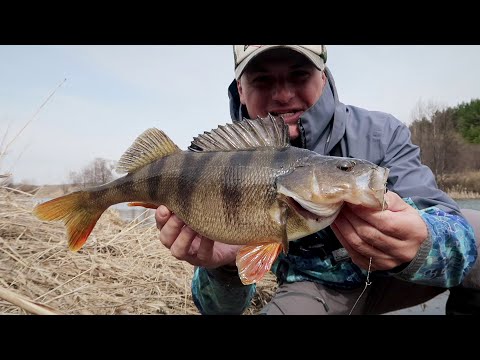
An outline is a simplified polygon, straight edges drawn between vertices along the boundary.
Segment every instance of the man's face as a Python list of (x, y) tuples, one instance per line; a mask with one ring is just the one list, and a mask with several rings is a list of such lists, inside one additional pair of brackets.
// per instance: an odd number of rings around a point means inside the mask
[(251, 118), (264, 117), (269, 113), (276, 116), (282, 116), (288, 125), (291, 139), (296, 139), (299, 135), (298, 120), (302, 113), (314, 105), (321, 96), (326, 80), (325, 75), (319, 70), (304, 56), (294, 51), (286, 49), (269, 50), (264, 54), (260, 54), (246, 67), (245, 71), (237, 83), (241, 103), (245, 105)]

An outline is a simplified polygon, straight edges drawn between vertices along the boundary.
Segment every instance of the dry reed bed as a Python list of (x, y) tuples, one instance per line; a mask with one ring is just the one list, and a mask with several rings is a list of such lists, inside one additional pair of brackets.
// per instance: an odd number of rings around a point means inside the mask
[[(60, 223), (46, 223), (38, 220), (30, 213), (35, 203), (32, 196), (0, 188), (0, 289), (11, 291), (18, 296), (19, 300), (23, 297), (39, 305), (44, 305), (63, 314), (199, 314), (191, 299), (190, 284), (193, 267), (172, 257), (169, 251), (159, 243), (157, 230), (152, 222), (152, 214), (140, 221), (124, 222), (115, 210), (108, 210), (103, 214), (83, 248), (75, 253), (68, 250), (64, 226)], [(251, 308), (245, 314), (255, 314), (271, 297), (275, 289), (275, 282), (272, 274), (268, 274), (260, 284)], [(27, 314), (25, 307), (5, 300), (0, 295), (0, 314)]]
[(480, 199), (480, 193), (462, 190), (464, 191), (450, 190), (446, 192), (452, 199), (457, 200), (463, 200)]
[(437, 179), (438, 183), (442, 185), (442, 188), (446, 190), (451, 196), (457, 199), (480, 199), (480, 171), (468, 171), (466, 172), (459, 172), (451, 174), (447, 174)]

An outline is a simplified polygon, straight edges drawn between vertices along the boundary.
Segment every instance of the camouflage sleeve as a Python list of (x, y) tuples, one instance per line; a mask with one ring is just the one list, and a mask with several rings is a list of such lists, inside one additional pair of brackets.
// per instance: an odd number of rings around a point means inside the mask
[[(454, 214), (448, 213), (436, 207), (431, 207), (422, 210), (418, 210), (420, 215), (427, 225), (429, 235), (420, 248), (415, 258), (401, 271), (395, 274), (394, 276), (403, 280), (409, 281), (421, 284), (449, 288), (460, 284), (468, 272), (472, 267), (477, 257), (477, 249), (473, 229), (469, 223), (461, 216)], [(403, 199), (408, 203), (417, 208), (411, 199)]]
[(241, 315), (250, 305), (256, 290), (255, 284), (246, 286), (242, 284), (236, 272), (231, 272), (222, 268), (214, 269), (208, 269), (200, 267), (195, 267), (192, 282), (192, 294), (193, 300), (200, 313), (204, 315)]

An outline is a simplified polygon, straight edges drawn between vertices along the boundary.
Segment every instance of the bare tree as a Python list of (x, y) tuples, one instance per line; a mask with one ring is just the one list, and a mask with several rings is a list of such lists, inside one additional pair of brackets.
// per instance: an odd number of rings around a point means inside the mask
[(434, 172), (441, 187), (443, 184), (444, 176), (448, 173), (455, 171), (458, 167), (461, 151), (462, 143), (460, 142), (455, 130), (453, 114), (453, 110), (451, 109), (440, 111), (436, 111), (432, 117), (433, 133), (433, 157), (435, 170)]
[(113, 177), (114, 164), (113, 162), (100, 158), (96, 158), (93, 163), (93, 179), (96, 184), (103, 184), (113, 180), (114, 176)]
[(115, 177), (113, 173), (115, 162), (101, 158), (95, 158), (94, 160), (80, 171), (79, 172), (71, 171), (69, 174), (69, 178), (70, 182), (74, 185), (78, 185), (82, 187), (92, 186), (99, 185), (112, 181)]
[(410, 127), (413, 142), (420, 147), (422, 162), (430, 168), (434, 174), (440, 187), (442, 186), (444, 176), (449, 172), (454, 171), (460, 167), (459, 155), (461, 154), (462, 142), (455, 130), (455, 126), (454, 111), (446, 106), (430, 101), (426, 103), (419, 101), (413, 113), (413, 121)]

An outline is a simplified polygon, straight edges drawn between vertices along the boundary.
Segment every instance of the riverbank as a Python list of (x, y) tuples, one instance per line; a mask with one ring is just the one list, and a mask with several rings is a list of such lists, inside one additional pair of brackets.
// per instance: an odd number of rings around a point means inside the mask
[(447, 195), (451, 197), (452, 199), (457, 200), (480, 200), (480, 193), (478, 193), (470, 191), (464, 191), (460, 192), (456, 191), (449, 191), (451, 192), (447, 192)]
[(437, 178), (437, 183), (441, 189), (443, 189), (447, 193), (453, 198), (460, 199), (466, 198), (473, 199), (471, 198), (480, 199), (480, 171), (466, 171), (462, 172), (454, 173), (450, 174), (446, 174)]

